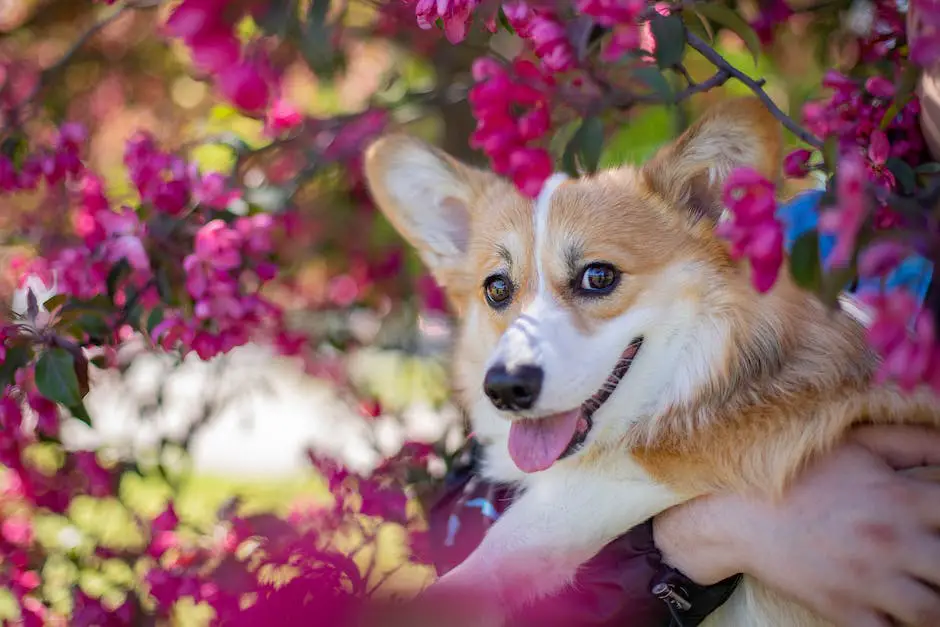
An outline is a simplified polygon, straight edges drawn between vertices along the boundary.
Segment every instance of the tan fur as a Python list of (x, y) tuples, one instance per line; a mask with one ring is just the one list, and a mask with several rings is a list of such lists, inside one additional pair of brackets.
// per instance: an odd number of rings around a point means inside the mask
[[(536, 297), (535, 260), (539, 263), (552, 298), (585, 337), (638, 308), (681, 303), (713, 323), (726, 351), (708, 364), (707, 378), (690, 395), (632, 423), (617, 438), (593, 443), (572, 463), (585, 472), (606, 473), (614, 460), (630, 454), (654, 480), (687, 499), (724, 490), (753, 491), (778, 497), (804, 466), (839, 442), (852, 427), (866, 423), (916, 424), (940, 427), (940, 401), (927, 391), (909, 394), (871, 383), (877, 361), (866, 344), (863, 327), (843, 312), (827, 310), (813, 295), (796, 288), (784, 268), (772, 292), (759, 296), (751, 287), (746, 264), (733, 263), (726, 244), (713, 233), (722, 210), (721, 191), (725, 176), (738, 165), (751, 165), (773, 180), (778, 177), (782, 146), (779, 124), (755, 98), (732, 100), (712, 109), (676, 142), (662, 150), (642, 169), (626, 167), (562, 184), (554, 193), (543, 247), (537, 247), (532, 202), (521, 197), (505, 180), (463, 165), (411, 139), (395, 136), (380, 140), (366, 152), (366, 176), (378, 206), (424, 258), (447, 289), (461, 320), (455, 363), (455, 387), (468, 410), (480, 403), (483, 366), (503, 332)], [(751, 580), (709, 623), (765, 625), (757, 615), (776, 616), (779, 625), (814, 624), (807, 612)], [(589, 300), (576, 297), (571, 286), (573, 269), (590, 261), (607, 261), (623, 271), (622, 282), (608, 298)], [(404, 185), (391, 192), (396, 180), (430, 153), (448, 175), (434, 207), (415, 207), (425, 196)], [(468, 235), (453, 258), (435, 257), (433, 222), (443, 210), (468, 223)], [(481, 286), (485, 277), (502, 268), (518, 287), (511, 305), (499, 312), (486, 307)]]

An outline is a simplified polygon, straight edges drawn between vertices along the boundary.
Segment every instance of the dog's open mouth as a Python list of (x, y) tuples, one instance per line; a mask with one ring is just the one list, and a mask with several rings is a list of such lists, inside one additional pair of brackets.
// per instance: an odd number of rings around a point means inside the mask
[(642, 344), (644, 338), (640, 337), (633, 340), (626, 349), (601, 388), (577, 408), (569, 411), (533, 419), (517, 419), (512, 424), (509, 440), (509, 454), (520, 470), (529, 473), (545, 470), (557, 461), (574, 453), (583, 445), (593, 425), (593, 415), (609, 398), (628, 371)]

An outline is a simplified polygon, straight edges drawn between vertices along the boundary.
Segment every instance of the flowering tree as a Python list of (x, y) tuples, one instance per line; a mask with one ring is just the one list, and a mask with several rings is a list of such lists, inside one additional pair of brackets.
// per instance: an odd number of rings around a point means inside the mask
[[(933, 0), (912, 0), (917, 36), (907, 37), (905, 7), (888, 0), (832, 0), (798, 6), (781, 0), (650, 3), (643, 0), (578, 0), (571, 2), (448, 0), (333, 0), (130, 0), (93, 5), (90, 0), (67, 19), (85, 29), (47, 62), (37, 64), (41, 42), (0, 47), (0, 192), (5, 196), (4, 243), (22, 251), (8, 260), (8, 285), (23, 302), (0, 327), (0, 463), (5, 468), (0, 506), (0, 580), (13, 597), (17, 624), (132, 625), (167, 622), (184, 602), (207, 605), (219, 625), (274, 620), (279, 624), (340, 624), (360, 610), (359, 601), (387, 592), (386, 578), (373, 570), (383, 527), (407, 531), (403, 562), (424, 563), (422, 515), (414, 497), (417, 471), (439, 450), (412, 446), (367, 478), (312, 457), (333, 498), (284, 518), (224, 508), (208, 530), (181, 523), (170, 500), (162, 514), (145, 518), (123, 502), (127, 477), (161, 471), (94, 451), (67, 450), (60, 442), (65, 419), (95, 424), (83, 400), (98, 370), (121, 367), (116, 351), (133, 338), (154, 350), (209, 359), (251, 342), (269, 345), (344, 389), (369, 416), (381, 409), (346, 377), (341, 356), (356, 342), (347, 334), (304, 334), (293, 322), (297, 310), (338, 311), (367, 307), (384, 314), (411, 302), (421, 311), (445, 309), (440, 292), (383, 227), (363, 189), (359, 163), (362, 148), (388, 127), (408, 125), (417, 133), (428, 110), (445, 119), (444, 144), (465, 158), (481, 158), (532, 197), (555, 168), (581, 175), (618, 161), (615, 129), (636, 127), (648, 112), (669, 112), (668, 134), (684, 126), (690, 107), (731, 87), (757, 95), (788, 131), (787, 190), (811, 176), (825, 183), (821, 220), (785, 254), (773, 183), (746, 169), (732, 175), (725, 194), (730, 216), (720, 227), (737, 257), (749, 259), (756, 291), (768, 291), (783, 270), (835, 307), (837, 294), (859, 280), (876, 283), (912, 253), (937, 260), (939, 164), (931, 161), (918, 123), (919, 103), (913, 91), (920, 69), (940, 60), (940, 6)], [(111, 121), (96, 108), (103, 91), (137, 79), (131, 73), (100, 77), (93, 91), (72, 95), (60, 80), (109, 31), (108, 44), (156, 55), (155, 42), (184, 51), (180, 84), (209, 86), (214, 104), (191, 143), (128, 129), (119, 163), (96, 168), (88, 140)], [(866, 291), (872, 344), (885, 357), (881, 374), (909, 387), (927, 382), (940, 390), (940, 355), (931, 314), (906, 290)], [(372, 85), (352, 110), (313, 112), (290, 90), (298, 74), (321, 87), (348, 74), (365, 45), (382, 41), (410, 62), (432, 67), (430, 81), (410, 76), (406, 62)], [(69, 520), (76, 497), (108, 500), (123, 508), (139, 538), (125, 547), (40, 541), (34, 527), (45, 516)], [(752, 76), (753, 60), (773, 59), (810, 42), (819, 48), (819, 83), (802, 105), (782, 109), (765, 78)], [(73, 577), (62, 594), (50, 563), (81, 571), (123, 568), (124, 577), (98, 588)], [(330, 259), (328, 280), (312, 295), (303, 275), (312, 255)], [(221, 167), (210, 168), (198, 157), (207, 146), (222, 152)], [(823, 237), (835, 238), (830, 253), (819, 253)]]

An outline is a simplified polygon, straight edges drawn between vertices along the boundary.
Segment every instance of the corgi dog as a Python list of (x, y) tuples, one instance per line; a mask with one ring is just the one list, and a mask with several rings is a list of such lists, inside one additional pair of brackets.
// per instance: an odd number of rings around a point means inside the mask
[[(723, 214), (722, 193), (725, 180), (736, 167), (748, 166), (777, 181), (782, 159), (782, 127), (757, 99), (744, 98), (718, 104), (642, 167), (626, 166), (575, 179), (555, 174), (534, 201), (522, 195), (507, 180), (460, 162), (420, 140), (394, 133), (379, 139), (365, 152), (366, 180), (377, 206), (417, 252), (446, 292), (459, 321), (453, 364), (456, 392), (485, 451), (482, 473), (491, 481), (517, 484), (522, 492), (466, 560), (431, 586), (428, 592), (478, 588), (479, 624), (502, 625), (518, 606), (567, 586), (582, 564), (617, 536), (671, 507), (697, 497), (728, 490), (780, 497), (800, 470), (839, 441), (854, 426), (866, 423), (910, 423), (940, 427), (940, 402), (926, 390), (908, 394), (872, 383), (878, 360), (866, 343), (864, 326), (844, 311), (829, 309), (812, 294), (797, 287), (784, 268), (772, 290), (762, 295), (752, 289), (747, 262), (736, 263), (715, 230)], [(746, 576), (731, 597), (705, 624), (765, 627), (827, 625), (821, 617)]]

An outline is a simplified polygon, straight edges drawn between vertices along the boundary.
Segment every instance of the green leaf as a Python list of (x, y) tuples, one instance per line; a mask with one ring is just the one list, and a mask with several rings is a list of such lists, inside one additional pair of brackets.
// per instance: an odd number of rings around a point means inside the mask
[(819, 253), (819, 239), (817, 231), (813, 230), (800, 235), (794, 243), (789, 256), (789, 267), (791, 275), (799, 286), (807, 290), (816, 291), (822, 283), (822, 274)]
[(604, 143), (604, 127), (602, 121), (597, 117), (592, 116), (584, 120), (576, 136), (579, 138), (579, 155), (581, 164), (587, 172), (593, 173), (597, 170)]
[(695, 10), (705, 17), (729, 29), (740, 37), (752, 55), (754, 64), (757, 65), (761, 51), (760, 39), (752, 27), (734, 10), (722, 3), (696, 5)]
[(825, 305), (830, 308), (834, 308), (838, 307), (839, 297), (851, 284), (858, 277), (854, 263), (846, 267), (839, 267), (831, 270), (824, 275), (822, 284), (817, 291), (817, 294)]
[(516, 34), (514, 29), (511, 25), (506, 15), (502, 6), (500, 6), (498, 13), (498, 22), (505, 30), (511, 34)]
[(343, 58), (338, 53), (333, 44), (333, 27), (325, 21), (331, 5), (331, 0), (312, 0), (309, 5), (305, 21), (301, 29), (301, 38), (298, 47), (302, 55), (312, 71), (319, 76), (325, 78), (332, 78), (343, 65)]
[(580, 120), (576, 119), (565, 123), (556, 130), (549, 143), (549, 149), (550, 153), (560, 159), (571, 140), (580, 127)]
[(650, 21), (651, 30), (656, 42), (656, 48), (655, 55), (658, 66), (662, 69), (671, 68), (679, 64), (682, 60), (685, 49), (685, 26), (681, 17), (677, 14), (672, 14), (668, 16), (663, 16), (657, 13)]
[(290, 29), (291, 21), (295, 19), (296, 15), (296, 4), (294, 0), (268, 0), (267, 5), (267, 9), (259, 16), (255, 18), (256, 24), (268, 35), (279, 37), (284, 37)]
[(646, 161), (662, 146), (674, 137), (674, 124), (668, 108), (661, 107), (648, 107), (634, 114), (628, 123), (614, 133), (607, 142), (599, 165), (603, 168), (615, 167), (627, 164), (640, 165)]
[(907, 194), (912, 194), (916, 189), (916, 176), (915, 172), (911, 166), (902, 160), (896, 157), (891, 157), (886, 161), (886, 166), (895, 177), (901, 188), (901, 191)]
[(72, 414), (72, 416), (90, 427), (92, 426), (92, 420), (85, 407), (83, 401), (79, 400), (79, 402), (71, 406), (67, 406), (68, 411)]
[(887, 130), (900, 111), (906, 106), (913, 96), (911, 93), (896, 96), (895, 98), (885, 111), (880, 126), (881, 130)]
[(29, 152), (29, 145), (24, 135), (16, 134), (5, 139), (0, 146), (0, 153), (7, 157), (18, 170), (21, 166)]
[(566, 148), (563, 158), (563, 163), (566, 170), (581, 171), (587, 173), (593, 173), (597, 171), (604, 142), (604, 129), (602, 121), (596, 117), (592, 116), (584, 119)]
[(35, 368), (35, 377), (36, 385), (40, 393), (49, 400), (57, 402), (69, 407), (77, 406), (81, 403), (79, 384), (72, 355), (63, 348), (52, 348), (45, 352), (39, 359)]
[(826, 171), (831, 174), (835, 174), (837, 168), (838, 154), (838, 137), (831, 135), (824, 139), (822, 151), (823, 160)]
[(16, 371), (25, 366), (32, 359), (32, 351), (27, 345), (14, 345), (7, 347), (4, 359), (0, 365), (0, 390), (9, 385), (13, 384)]
[(164, 312), (161, 307), (157, 307), (150, 312), (146, 324), (146, 328), (148, 335), (152, 335), (154, 328), (164, 320)]
[(911, 63), (906, 63), (895, 84), (895, 96), (883, 115), (880, 125), (881, 130), (886, 130), (905, 106), (910, 102), (914, 95), (917, 83), (920, 73), (919, 67)]
[(686, 28), (698, 35), (710, 43), (714, 42), (714, 32), (710, 24), (706, 18), (694, 8), (690, 7), (683, 10), (682, 15)]
[(940, 174), (940, 163), (936, 162), (927, 162), (916, 167), (914, 171), (919, 175), (929, 175)]
[(50, 312), (65, 304), (68, 298), (67, 294), (56, 294), (45, 300), (42, 304), (45, 309)]
[(126, 258), (121, 258), (110, 270), (107, 276), (106, 281), (108, 296), (111, 302), (114, 303), (117, 291), (121, 283), (130, 273), (132, 269)]
[(652, 67), (646, 66), (637, 68), (633, 72), (633, 76), (652, 90), (654, 94), (660, 98), (665, 103), (673, 103), (675, 98), (672, 88), (667, 80), (659, 69)]
[(571, 177), (576, 178), (580, 176), (577, 164), (575, 147), (576, 145), (573, 139), (566, 148), (562, 156), (562, 165), (564, 172)]

